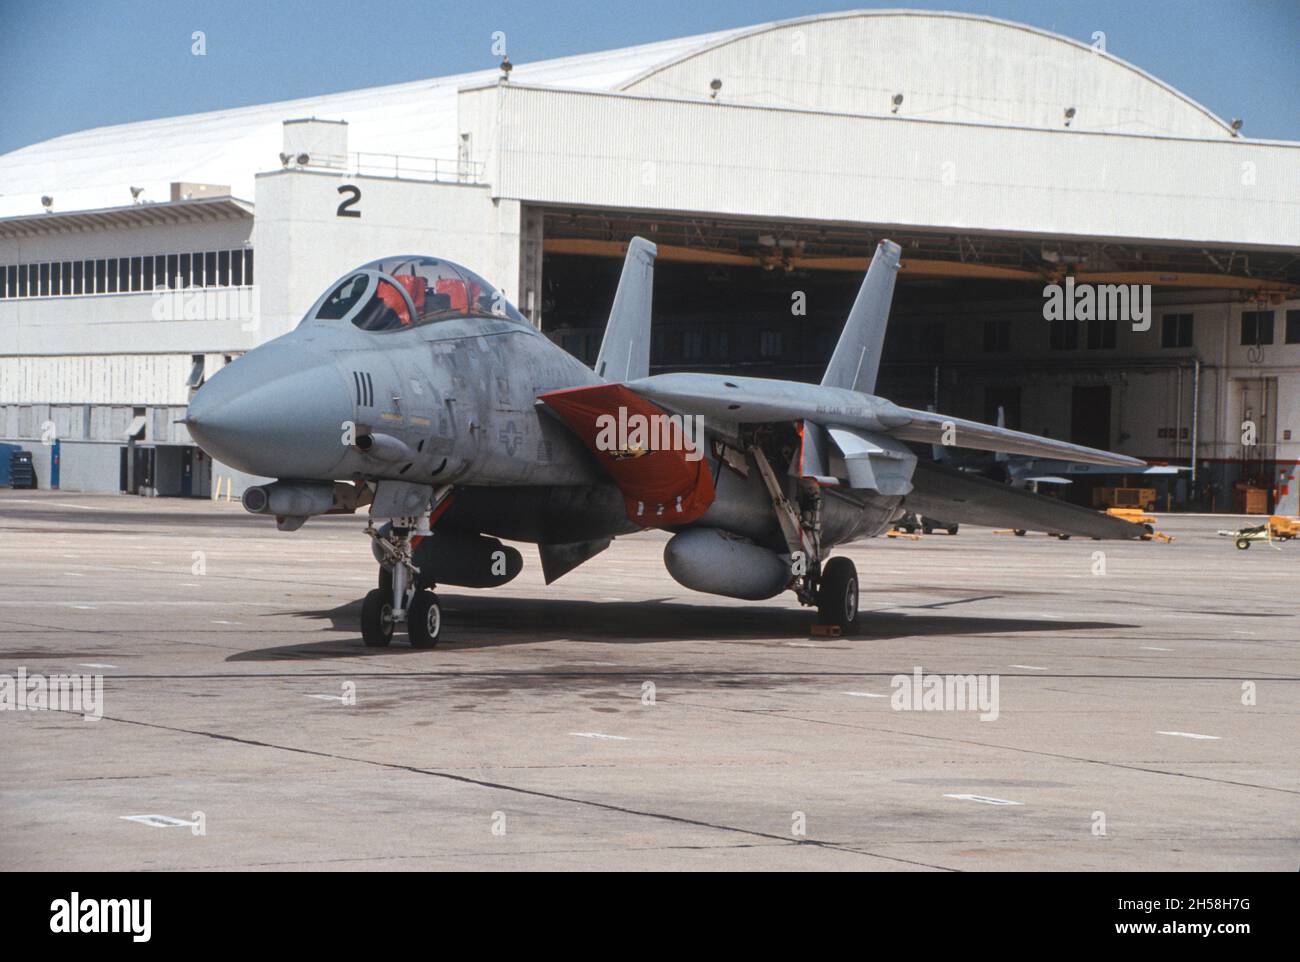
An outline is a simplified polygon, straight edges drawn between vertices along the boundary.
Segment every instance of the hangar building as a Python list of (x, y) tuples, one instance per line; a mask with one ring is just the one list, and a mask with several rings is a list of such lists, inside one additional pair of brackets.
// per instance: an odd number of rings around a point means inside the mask
[[(874, 10), (832, 14), (380, 88), (83, 131), (0, 155), (0, 439), (34, 451), (40, 485), (79, 490), (201, 495), (239, 492), (246, 479), (206, 460), (177, 421), (195, 387), (243, 352), (291, 329), (325, 286), (353, 265), (396, 252), (430, 253), (467, 264), (505, 292), (529, 319), (573, 354), (593, 360), (626, 241), (639, 233), (659, 243), (653, 365), (818, 379), (875, 243), (889, 236), (905, 248), (880, 391), (896, 401), (990, 421), (1001, 406), (1011, 426), (1196, 469), (1167, 490), (1161, 507), (1295, 509), (1300, 438), (1300, 143), (1258, 140), (1104, 48), (1104, 36), (1084, 42), (984, 16)], [(1045, 284), (1151, 284), (1154, 301), (1148, 330), (1124, 320), (1045, 321)]]

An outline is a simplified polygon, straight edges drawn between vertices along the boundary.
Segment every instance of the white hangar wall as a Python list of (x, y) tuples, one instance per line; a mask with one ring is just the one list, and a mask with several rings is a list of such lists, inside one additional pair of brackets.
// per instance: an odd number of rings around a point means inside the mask
[(659, 99), (503, 84), (462, 92), (462, 120), (487, 166), (494, 195), (535, 202), (966, 230), (1159, 241), (1300, 247), (1300, 180), (1294, 176), (1300, 160), (1300, 145), (1233, 140), (1211, 141), (947, 123)]
[(1133, 66), (1094, 45), (1089, 45), (1024, 25), (971, 15), (914, 11), (859, 11), (762, 26), (649, 70), (620, 89), (630, 93), (674, 99), (707, 97), (714, 79), (723, 82), (716, 99), (725, 104), (757, 104), (855, 114), (891, 114), (895, 95), (904, 96), (897, 113), (907, 118), (1049, 128), (1062, 128), (1067, 107), (1076, 108), (1070, 126), (1075, 130), (1176, 135), (1192, 137), (1229, 137), (1231, 130), (1207, 110)]

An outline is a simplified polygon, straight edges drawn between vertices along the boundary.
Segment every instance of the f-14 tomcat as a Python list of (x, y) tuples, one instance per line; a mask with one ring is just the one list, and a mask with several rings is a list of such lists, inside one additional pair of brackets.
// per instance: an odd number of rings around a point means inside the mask
[(920, 460), (905, 441), (1120, 466), (1142, 466), (1133, 458), (927, 411), (904, 408), (873, 394), (900, 254), (894, 242), (880, 242), (820, 384), (707, 373), (648, 374), (654, 245), (638, 237), (630, 243), (596, 365), (589, 368), (551, 342), (482, 278), (455, 263), (427, 256), (394, 256), (366, 263), (329, 287), (293, 331), (257, 348), (218, 373), (196, 393), (183, 423), (211, 456), (242, 471), (279, 480), (246, 489), (242, 505), (293, 531), (311, 516), (367, 508), (380, 585), (365, 596), (360, 621), (365, 644), (382, 647), (400, 626), (416, 648), (435, 644), (443, 624), (434, 586), (498, 587), (516, 577), (524, 563), (519, 551), (498, 539), (536, 543), (547, 584), (607, 549), (616, 537), (652, 527), (671, 532), (663, 557), (670, 575), (688, 589), (741, 599), (764, 600), (789, 589), (825, 623), (850, 629), (858, 613), (859, 580), (851, 559), (827, 556), (838, 545), (878, 535), (906, 510), (948, 520), (1107, 538), (1137, 538), (1142, 530), (1126, 522)]

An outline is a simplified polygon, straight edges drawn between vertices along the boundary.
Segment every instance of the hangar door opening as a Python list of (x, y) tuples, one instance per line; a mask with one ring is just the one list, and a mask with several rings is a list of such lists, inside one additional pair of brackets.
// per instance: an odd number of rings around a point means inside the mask
[[(848, 225), (686, 218), (627, 212), (600, 212), (546, 208), (538, 216), (541, 234), (540, 321), (543, 333), (587, 364), (595, 362), (629, 239), (644, 236), (659, 246), (655, 275), (651, 371), (703, 370), (816, 382), (822, 377), (877, 243), (886, 236), (904, 243), (904, 256), (927, 264), (925, 275), (909, 274), (897, 283), (877, 392), (900, 404), (922, 408), (933, 406), (959, 416), (982, 418), (983, 398), (960, 383), (959, 367), (970, 362), (963, 342), (981, 325), (980, 300), (1027, 297), (1025, 285), (975, 277), (953, 249), (956, 239), (945, 235), (907, 237)], [(1019, 422), (1019, 398), (1009, 401), (1011, 420)], [(1013, 380), (1002, 366), (994, 374), (1004, 382)], [(999, 365), (996, 354), (983, 362)], [(955, 306), (964, 317), (951, 317)]]

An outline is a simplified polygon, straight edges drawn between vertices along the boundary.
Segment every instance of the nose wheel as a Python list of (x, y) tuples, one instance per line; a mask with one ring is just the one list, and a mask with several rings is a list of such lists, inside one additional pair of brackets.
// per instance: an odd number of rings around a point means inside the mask
[(398, 626), (404, 626), (413, 648), (430, 648), (436, 645), (441, 629), (441, 608), (434, 591), (421, 587), (418, 568), (412, 562), (412, 538), (415, 528), (414, 519), (405, 519), (413, 523), (401, 525), (395, 524), (384, 533), (375, 529), (372, 522), (365, 531), (373, 540), (382, 559), (379, 575), (379, 586), (367, 594), (362, 604), (361, 625), (363, 642), (368, 647), (388, 647)]

